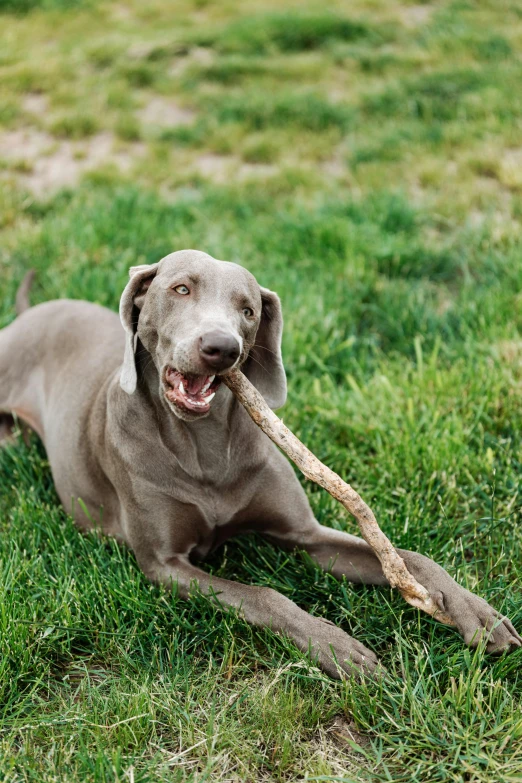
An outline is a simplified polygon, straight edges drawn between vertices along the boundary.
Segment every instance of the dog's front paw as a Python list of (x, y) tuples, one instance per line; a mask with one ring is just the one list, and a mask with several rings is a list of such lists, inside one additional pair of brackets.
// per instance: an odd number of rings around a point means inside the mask
[(522, 646), (522, 639), (514, 627), (510, 620), (491, 607), (486, 601), (462, 587), (440, 566), (425, 556), (404, 550), (399, 551), (412, 574), (427, 590), (440, 609), (452, 619), (467, 644), (476, 647), (482, 640), (486, 640), (486, 652), (498, 654), (510, 649)]
[(377, 655), (329, 621), (322, 618), (313, 618), (311, 633), (308, 640), (308, 650), (321, 668), (333, 678), (340, 679), (344, 672), (358, 677), (370, 675), (372, 676), (379, 675), (383, 670), (379, 663)]
[(499, 654), (510, 649), (522, 646), (522, 638), (518, 633), (509, 619), (498, 612), (483, 599), (456, 584), (450, 588), (433, 593), (432, 597), (440, 608), (453, 619), (457, 628), (468, 645), (476, 647), (482, 640), (486, 640), (486, 652), (495, 654)]

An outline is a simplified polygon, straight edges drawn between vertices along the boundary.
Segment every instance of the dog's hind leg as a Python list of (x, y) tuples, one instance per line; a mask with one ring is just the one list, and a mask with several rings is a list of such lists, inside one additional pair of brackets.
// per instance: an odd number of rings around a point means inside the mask
[(0, 330), (0, 446), (13, 441), (14, 437), (15, 420), (12, 414), (12, 406), (9, 393), (10, 374), (9, 367), (9, 335), (6, 336), (7, 329)]
[(12, 327), (7, 327), (0, 331), (0, 443), (4, 443), (13, 440), (15, 424), (13, 413), (13, 401), (11, 396), (12, 382), (12, 331)]
[[(12, 441), (15, 433), (16, 425), (13, 413), (24, 416), (22, 412), (17, 410), (16, 401), (14, 396), (19, 376), (17, 368), (23, 361), (23, 355), (20, 351), (22, 346), (18, 337), (18, 322), (14, 323), (0, 331), (0, 444)], [(34, 276), (34, 270), (30, 270), (25, 276), (18, 290), (16, 297), (16, 311), (19, 316), (30, 307), (29, 292)], [(26, 427), (20, 422), (23, 438), (27, 442), (28, 432)]]

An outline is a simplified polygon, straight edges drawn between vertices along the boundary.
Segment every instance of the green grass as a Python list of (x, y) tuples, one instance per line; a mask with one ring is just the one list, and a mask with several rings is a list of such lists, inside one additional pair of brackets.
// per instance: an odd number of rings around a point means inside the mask
[[(13, 320), (15, 291), (27, 268), (35, 267), (34, 302), (65, 296), (85, 298), (115, 309), (130, 266), (153, 261), (176, 248), (195, 247), (246, 265), (263, 284), (280, 292), (285, 316), (284, 353), (290, 386), (283, 419), (320, 457), (361, 492), (396, 545), (426, 552), (521, 627), (522, 332), (520, 238), (522, 215), (522, 158), (519, 139), (522, 15), (511, 1), (409, 5), (379, 1), (329, 5), (291, 3), (283, 14), (275, 0), (220, 4), (183, 0), (175, 13), (166, 1), (129, 3), (4, 3), (0, 36), (0, 137), (22, 130), (49, 134), (49, 150), (96, 143), (97, 133), (114, 134), (117, 151), (131, 156), (128, 169), (99, 164), (68, 190), (31, 193), (31, 161), (0, 160), (0, 328)], [(458, 634), (415, 612), (390, 590), (352, 586), (318, 570), (304, 553), (281, 553), (259, 538), (230, 541), (205, 566), (221, 576), (276, 588), (314, 614), (328, 617), (377, 652), (390, 673), (382, 685), (332, 682), (286, 640), (217, 611), (202, 596), (187, 603), (145, 581), (131, 552), (112, 541), (79, 534), (58, 503), (42, 444), (35, 438), (0, 449), (0, 779), (13, 782), (90, 781), (373, 781), (503, 783), (522, 781), (522, 650), (497, 660), (465, 648)], [(152, 99), (194, 110), (194, 121), (148, 133), (139, 112)], [(356, 525), (325, 492), (306, 484), (313, 511), (322, 523), (356, 533)], [(352, 744), (330, 728), (339, 715), (354, 723), (364, 742)], [(233, 174), (220, 178), (198, 166), (206, 158), (230, 161)], [(26, 100), (45, 97), (46, 111), (34, 115)]]
[(222, 30), (211, 30), (205, 35), (197, 34), (196, 41), (200, 44), (211, 46), (218, 51), (227, 53), (266, 54), (276, 51), (288, 53), (319, 49), (335, 41), (351, 41), (371, 36), (371, 29), (363, 22), (329, 12), (304, 12), (289, 11), (282, 13), (272, 13), (252, 15), (227, 24)]
[(24, 14), (36, 9), (49, 10), (61, 10), (65, 11), (72, 8), (76, 8), (82, 5), (85, 0), (0, 0), (0, 13)]

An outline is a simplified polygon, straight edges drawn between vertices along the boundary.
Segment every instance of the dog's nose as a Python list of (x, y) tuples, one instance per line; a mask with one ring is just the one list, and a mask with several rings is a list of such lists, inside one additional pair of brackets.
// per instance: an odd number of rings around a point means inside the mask
[(201, 336), (199, 342), (199, 352), (204, 361), (215, 370), (220, 371), (230, 368), (236, 361), (240, 353), (240, 347), (237, 338), (230, 334), (223, 331), (216, 330), (208, 332)]

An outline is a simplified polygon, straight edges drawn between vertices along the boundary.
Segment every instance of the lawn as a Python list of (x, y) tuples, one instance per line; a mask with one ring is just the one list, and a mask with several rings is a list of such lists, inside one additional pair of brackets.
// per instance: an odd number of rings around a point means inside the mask
[[(522, 7), (514, 0), (444, 0), (414, 4), (389, 0), (319, 3), (267, 0), (91, 1), (0, 0), (0, 328), (14, 319), (14, 295), (27, 268), (36, 268), (33, 303), (59, 297), (85, 298), (116, 309), (130, 265), (153, 262), (172, 250), (191, 246), (243, 264), (281, 296), (285, 318), (284, 353), (290, 396), (281, 414), (300, 439), (362, 494), (395, 544), (428, 554), (522, 627), (521, 441), (522, 419), (522, 90)], [(311, 613), (327, 617), (377, 652), (389, 672), (382, 683), (332, 682), (285, 639), (216, 610), (203, 596), (188, 603), (145, 581), (131, 553), (113, 541), (80, 534), (59, 505), (43, 447), (35, 436), (0, 449), (0, 779), (11, 782), (192, 781), (373, 781), (503, 783), (522, 781), (522, 650), (496, 659), (466, 648), (457, 633), (410, 608), (390, 589), (352, 586), (318, 570), (303, 553), (285, 554), (254, 537), (227, 543), (206, 566), (216, 574), (278, 589)], [(309, 499), (320, 522), (356, 533), (356, 525), (326, 493), (307, 484)]]

